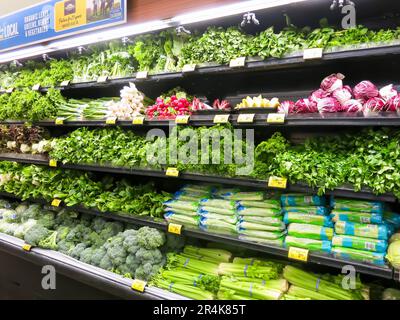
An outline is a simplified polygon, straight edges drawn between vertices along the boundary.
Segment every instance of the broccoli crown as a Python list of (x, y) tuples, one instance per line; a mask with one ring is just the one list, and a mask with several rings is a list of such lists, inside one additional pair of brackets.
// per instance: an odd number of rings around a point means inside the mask
[(80, 255), (79, 260), (85, 263), (91, 264), (89, 263), (91, 263), (94, 250), (93, 248), (89, 247), (82, 251)]
[(38, 245), (40, 241), (48, 237), (50, 233), (50, 231), (42, 225), (39, 224), (35, 224), (27, 230), (24, 236), (24, 238), (25, 242), (31, 245), (36, 246)]
[(136, 235), (130, 235), (125, 237), (123, 242), (123, 246), (127, 251), (128, 253), (135, 254), (140, 247), (138, 245)]
[(88, 227), (90, 227), (92, 222), (92, 216), (88, 214), (82, 214), (80, 219), (80, 223), (85, 226)]
[(147, 249), (155, 249), (161, 246), (165, 243), (165, 234), (155, 229), (148, 227), (143, 227), (139, 229), (138, 228), (137, 237), (137, 241), (139, 246), (144, 248)]
[(124, 277), (128, 277), (132, 278), (133, 275), (134, 277), (135, 272), (135, 268), (132, 268), (132, 266), (127, 264), (123, 264), (119, 265), (117, 269), (116, 268), (117, 273), (123, 275)]
[(103, 231), (102, 229), (99, 234), (100, 236), (103, 240), (107, 240), (110, 238), (115, 236), (119, 233), (123, 231), (123, 226), (121, 223), (117, 222), (106, 222), (104, 225)]
[(70, 255), (74, 258), (79, 259), (82, 252), (87, 247), (86, 244), (82, 243), (78, 243), (70, 252)]
[(135, 274), (135, 278), (147, 281), (154, 275), (157, 274), (161, 267), (161, 265), (153, 265), (150, 263), (146, 263), (142, 265), (141, 265), (136, 269)]
[(102, 259), (106, 254), (107, 252), (107, 250), (103, 248), (96, 248), (98, 249), (94, 249), (93, 252), (92, 256), (91, 263), (96, 266), (99, 266)]
[(124, 263), (125, 263), (127, 252), (124, 248), (122, 244), (123, 244), (123, 238), (118, 236), (115, 236), (111, 241), (109, 245), (107, 250), (107, 254), (111, 260), (114, 266), (118, 266)]
[(18, 205), (15, 209), (15, 210), (18, 214), (22, 214), (28, 209), (28, 205), (26, 203), (22, 203)]
[(101, 268), (107, 270), (111, 270), (113, 268), (113, 264), (111, 260), (107, 254), (101, 259), (99, 266)]
[(72, 242), (68, 241), (64, 239), (65, 240), (62, 240), (57, 243), (58, 247), (58, 251), (59, 251), (65, 254), (70, 254), (70, 253), (75, 246), (76, 245)]
[(38, 224), (40, 224), (45, 227), (49, 229), (53, 229), (55, 225), (55, 216), (53, 212), (49, 211), (44, 211), (40, 216), (38, 219)]
[(126, 264), (132, 268), (135, 269), (140, 265), (140, 260), (139, 262), (136, 258), (136, 255), (134, 254), (128, 254), (127, 258), (126, 259)]
[(84, 238), (84, 236), (89, 234), (91, 232), (90, 228), (88, 228), (81, 224), (79, 224), (72, 228), (66, 238), (66, 240), (76, 242), (81, 242)]
[(148, 262), (152, 264), (160, 264), (162, 261), (163, 257), (161, 251), (157, 249), (153, 249), (149, 250), (142, 248), (141, 248), (136, 252), (136, 256), (135, 254), (137, 260), (144, 264)]
[(122, 235), (124, 238), (129, 237), (136, 236), (137, 234), (137, 230), (133, 229), (126, 229), (122, 234)]
[(31, 219), (37, 219), (40, 217), (41, 207), (39, 204), (31, 204), (22, 214), (21, 220), (25, 221)]
[(105, 226), (106, 222), (106, 220), (101, 217), (95, 217), (92, 221), (91, 227), (95, 232), (100, 233)]
[(57, 241), (60, 241), (66, 239), (67, 235), (69, 234), (70, 228), (67, 226), (60, 226), (57, 230), (58, 234), (57, 235)]
[(104, 241), (100, 236), (99, 234), (94, 231), (93, 231), (86, 236), (84, 236), (84, 242), (88, 244), (89, 245), (96, 247), (101, 247), (99, 246), (103, 245)]
[(44, 239), (40, 240), (38, 244), (39, 244), (39, 247), (47, 249), (56, 250), (58, 248), (56, 240), (57, 240), (57, 236), (58, 232), (57, 231), (53, 231), (49, 236)]
[(76, 224), (78, 215), (78, 213), (74, 211), (69, 211), (65, 209), (63, 209), (59, 212), (58, 212), (55, 218), (55, 224), (58, 225), (67, 226), (72, 228)]

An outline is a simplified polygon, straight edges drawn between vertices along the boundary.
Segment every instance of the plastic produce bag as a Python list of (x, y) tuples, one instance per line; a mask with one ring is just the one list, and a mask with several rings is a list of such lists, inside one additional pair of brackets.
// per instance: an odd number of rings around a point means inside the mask
[(384, 225), (364, 224), (355, 223), (351, 222), (339, 221), (335, 225), (335, 232), (338, 234), (350, 235), (377, 239), (386, 240), (388, 239), (388, 227)]
[(322, 196), (313, 195), (293, 194), (283, 194), (285, 195), (281, 195), (281, 202), (282, 206), (324, 206), (326, 203), (326, 198)]
[(235, 210), (237, 206), (236, 202), (232, 200), (214, 199), (203, 199), (200, 201), (200, 205), (207, 207), (220, 208), (222, 209)]
[(240, 221), (255, 223), (265, 225), (277, 226), (285, 228), (285, 223), (283, 222), (282, 217), (268, 217), (250, 216), (241, 216)]
[(328, 227), (333, 227), (333, 223), (331, 221), (329, 216), (316, 215), (310, 214), (297, 213), (293, 212), (288, 212), (290, 213), (285, 213), (284, 217), (284, 221), (286, 224), (295, 223), (302, 223), (318, 225)]
[(168, 212), (164, 214), (164, 217), (168, 223), (175, 223), (180, 224), (186, 226), (198, 226), (199, 217), (198, 216), (194, 217), (190, 217), (190, 216), (176, 214), (173, 212)]
[(384, 221), (381, 214), (371, 213), (358, 212), (348, 211), (338, 211), (336, 210), (331, 212), (332, 221), (336, 222), (339, 221), (346, 221), (359, 223), (376, 224), (380, 224)]
[(299, 238), (291, 236), (286, 236), (285, 241), (285, 246), (288, 247), (297, 247), (307, 249), (313, 251), (319, 251), (328, 252), (328, 254), (331, 250), (331, 242), (329, 241), (323, 240), (319, 240), (303, 238)]
[(170, 212), (179, 215), (191, 216), (194, 217), (199, 215), (198, 212), (199, 211), (188, 211), (180, 209), (176, 209), (168, 207), (167, 207), (163, 209), (166, 212)]
[(393, 267), (397, 269), (400, 269), (400, 241), (395, 241), (391, 243), (388, 248), (386, 257)]
[(246, 207), (241, 206), (237, 208), (237, 211), (238, 215), (247, 216), (257, 216), (266, 217), (279, 216), (283, 213), (281, 213), (281, 209), (270, 208), (266, 208)]
[(359, 237), (344, 235), (335, 235), (332, 239), (332, 245), (337, 246), (346, 247), (355, 249), (362, 250), (377, 252), (386, 252), (388, 244), (385, 240), (381, 240), (368, 238)]
[(199, 213), (201, 217), (207, 218), (210, 219), (220, 220), (230, 224), (236, 224), (238, 221), (238, 217), (235, 215), (222, 215), (214, 213), (212, 213), (205, 211), (203, 211)]
[(283, 246), (284, 238), (285, 237), (281, 237), (277, 239), (267, 239), (263, 238), (255, 237), (244, 235), (240, 234), (242, 235), (239, 235), (239, 239), (247, 241), (256, 242), (260, 243), (269, 244), (282, 247)]
[(181, 191), (177, 191), (174, 195), (175, 200), (188, 201), (194, 201), (196, 202), (202, 200), (200, 199), (208, 198), (212, 195), (211, 194), (207, 192), (197, 192), (199, 193), (193, 192)]
[(200, 206), (199, 208), (199, 212), (206, 212), (218, 214), (231, 216), (232, 215), (236, 215), (236, 209), (223, 208), (219, 208), (206, 206)]
[(266, 231), (270, 231), (274, 232), (281, 231), (285, 230), (285, 224), (283, 223), (279, 226), (264, 225), (262, 224), (248, 222), (244, 221), (241, 221), (237, 224), (238, 230), (253, 230)]
[(282, 237), (285, 233), (286, 232), (273, 232), (265, 231), (253, 230), (243, 229), (239, 229), (239, 233), (242, 235), (244, 235), (250, 237), (262, 238), (263, 239), (275, 240)]
[(247, 200), (242, 200), (238, 201), (238, 206), (247, 207), (251, 207), (269, 209), (279, 209), (281, 208), (280, 201), (275, 199), (268, 199), (266, 200), (257, 201)]
[(282, 210), (284, 213), (288, 212), (292, 212), (308, 214), (322, 215), (326, 215), (329, 213), (329, 209), (323, 206), (285, 206), (287, 207), (283, 207)]
[(185, 185), (179, 190), (184, 191), (190, 193), (209, 193), (211, 194), (215, 189), (215, 187), (210, 185), (194, 184), (188, 184), (186, 185)]
[(225, 199), (236, 200), (246, 200), (250, 201), (251, 200), (260, 201), (264, 199), (264, 192), (228, 192), (226, 193), (220, 195), (220, 196)]
[(330, 203), (332, 208), (337, 209), (335, 210), (350, 211), (354, 211), (374, 213), (383, 213), (384, 207), (383, 203), (381, 202), (377, 202), (357, 200), (346, 199), (336, 198), (332, 197)]
[(218, 233), (229, 234), (237, 234), (236, 226), (235, 224), (231, 224), (220, 220), (208, 218), (206, 217), (201, 217), (199, 225), (201, 229), (205, 231)]
[(333, 236), (333, 228), (331, 228), (309, 224), (291, 223), (288, 227), (288, 234), (291, 236), (302, 238), (306, 238), (320, 240), (331, 240)]
[(376, 252), (366, 251), (348, 248), (342, 247), (335, 247), (335, 245), (332, 249), (332, 253), (333, 253), (335, 257), (340, 258), (347, 260), (359, 260), (363, 262), (368, 263), (380, 265), (384, 265), (385, 264), (384, 260), (385, 254)]
[(197, 202), (193, 202), (177, 200), (169, 200), (165, 202), (164, 201), (164, 205), (173, 209), (179, 209), (187, 211), (197, 211), (198, 209), (198, 204)]
[(20, 222), (22, 214), (23, 213), (17, 213), (15, 210), (11, 209), (0, 209), (0, 215), (5, 222), (12, 223)]

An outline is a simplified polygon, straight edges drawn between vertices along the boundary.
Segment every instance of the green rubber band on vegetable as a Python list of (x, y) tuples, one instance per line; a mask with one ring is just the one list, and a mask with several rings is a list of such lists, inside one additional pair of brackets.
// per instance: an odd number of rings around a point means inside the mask
[(190, 258), (187, 258), (183, 266), (186, 267), (190, 260)]

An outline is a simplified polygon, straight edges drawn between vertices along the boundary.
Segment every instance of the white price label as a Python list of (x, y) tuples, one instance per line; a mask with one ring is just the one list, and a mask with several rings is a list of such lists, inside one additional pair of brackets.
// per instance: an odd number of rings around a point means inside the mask
[(191, 72), (195, 71), (196, 67), (196, 64), (185, 64), (182, 69), (183, 74), (184, 73)]
[(146, 79), (148, 76), (148, 71), (138, 71), (136, 74), (136, 79)]
[(97, 82), (101, 83), (102, 82), (107, 82), (108, 78), (108, 76), (100, 76), (97, 78)]
[(238, 123), (253, 123), (254, 121), (255, 114), (239, 114), (237, 120)]
[(234, 59), (230, 60), (230, 62), (229, 67), (233, 68), (240, 67), (244, 67), (245, 65), (246, 57), (241, 57)]
[(71, 81), (69, 80), (65, 80), (61, 82), (60, 85), (62, 87), (69, 86), (69, 85)]
[(321, 59), (323, 55), (323, 49), (321, 48), (313, 48), (311, 49), (305, 49), (303, 53), (303, 59), (306, 60)]

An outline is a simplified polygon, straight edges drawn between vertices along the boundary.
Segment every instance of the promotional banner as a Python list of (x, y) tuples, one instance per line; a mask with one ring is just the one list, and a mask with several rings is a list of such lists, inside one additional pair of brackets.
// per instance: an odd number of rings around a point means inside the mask
[(50, 0), (27, 8), (0, 18), (0, 52), (3, 51), (50, 40), (96, 29), (108, 27), (114, 25), (121, 24), (126, 22), (126, 0)]

